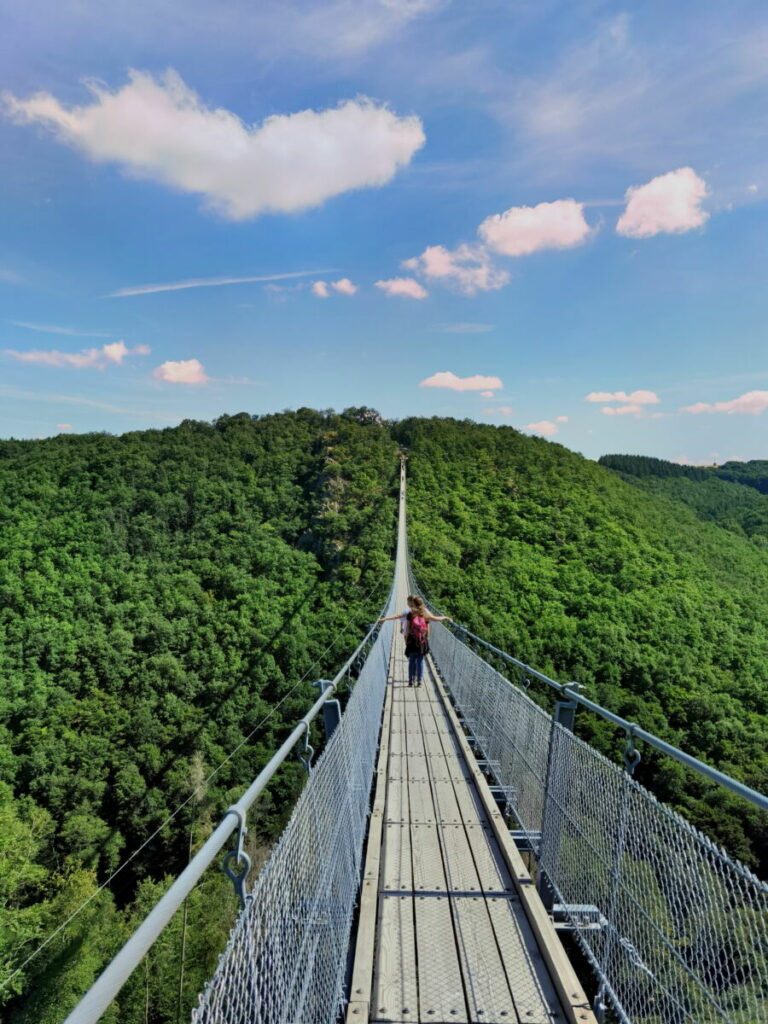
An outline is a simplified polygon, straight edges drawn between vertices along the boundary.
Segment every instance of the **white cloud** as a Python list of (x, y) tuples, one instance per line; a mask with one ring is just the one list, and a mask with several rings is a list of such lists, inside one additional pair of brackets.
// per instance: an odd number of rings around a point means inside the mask
[(350, 279), (346, 278), (343, 278), (331, 283), (331, 287), (340, 294), (347, 296), (352, 296), (358, 291), (358, 287), (352, 283)]
[(477, 375), (461, 378), (449, 371), (440, 371), (420, 382), (420, 387), (426, 387), (445, 388), (458, 391), (479, 391), (496, 390), (504, 388), (499, 377)]
[(490, 399), (494, 397), (494, 391), (490, 390), (486, 390), (481, 392), (481, 397)]
[(5, 106), (19, 122), (41, 123), (52, 129), (60, 140), (99, 162), (117, 162), (132, 175), (152, 179), (181, 190), (204, 196), (208, 204), (228, 218), (241, 221), (265, 212), (293, 212), (316, 206), (332, 197), (354, 189), (385, 185), (426, 141), (421, 122), (417, 116), (400, 117), (363, 96), (323, 111), (305, 110), (289, 115), (271, 115), (259, 125), (246, 125), (231, 111), (206, 107), (199, 96), (171, 69), (156, 80), (151, 74), (131, 70), (128, 83), (115, 93), (98, 83), (88, 83), (94, 102), (66, 110), (51, 93), (38, 93), (24, 100), (5, 93)]
[(621, 406), (606, 406), (601, 409), (601, 412), (605, 415), (633, 415), (637, 416), (643, 414), (643, 407), (639, 404), (628, 404)]
[(421, 255), (404, 261), (402, 265), (407, 269), (420, 273), (428, 279), (440, 280), (447, 284), (452, 285), (465, 294), (473, 295), (478, 291), (496, 290), (504, 286), (509, 280), (509, 273), (493, 267), (488, 251), (481, 246), (462, 244), (452, 251), (441, 245), (427, 247)]
[(690, 406), (683, 407), (681, 411), (693, 414), (705, 414), (722, 413), (731, 415), (740, 414), (757, 415), (763, 413), (768, 407), (768, 391), (762, 390), (754, 390), (728, 401), (722, 401), (711, 404), (702, 402), (696, 403)]
[(102, 370), (110, 365), (121, 364), (128, 355), (148, 355), (151, 350), (147, 345), (139, 345), (129, 348), (121, 340), (113, 343), (106, 344), (100, 348), (85, 349), (78, 353), (68, 353), (57, 350), (32, 350), (24, 352), (13, 350), (6, 350), (6, 354), (22, 362), (55, 367), (93, 368)]
[[(280, 15), (274, 27), (274, 38), (268, 39), (271, 46), (267, 51), (272, 59), (277, 48), (288, 47), (330, 61), (346, 58), (364, 53), (387, 41), (416, 18), (442, 6), (444, 0), (333, 0), (329, 3), (311, 0), (303, 4), (281, 2), (275, 6)], [(256, 16), (263, 14), (266, 6), (264, 2), (252, 6)]]
[(552, 436), (558, 433), (559, 429), (555, 422), (544, 420), (538, 422), (529, 424), (521, 429), (544, 436)]
[(481, 223), (478, 229), (479, 235), (490, 248), (505, 255), (516, 257), (547, 249), (566, 249), (583, 244), (588, 238), (591, 230), (583, 215), (584, 206), (571, 198), (552, 202), (543, 202), (533, 207), (523, 206), (511, 208), (500, 214), (490, 216)]
[(703, 225), (710, 215), (701, 208), (701, 203), (709, 193), (707, 185), (690, 167), (684, 167), (654, 178), (643, 186), (628, 188), (625, 195), (627, 205), (616, 226), (616, 231), (622, 235), (634, 238), (647, 238), (662, 233), (683, 233)]
[(378, 281), (374, 284), (388, 295), (394, 297), (406, 297), (416, 299), (426, 299), (429, 293), (414, 278), (408, 278), (398, 277), (391, 279)]
[(555, 417), (555, 422), (558, 423), (565, 423), (569, 421), (569, 417), (564, 415), (560, 416)]
[(56, 423), (56, 429), (60, 432), (70, 432), (74, 429), (72, 424), (66, 423)]
[(107, 297), (125, 297), (170, 291), (184, 290), (201, 287), (211, 287), (236, 284), (267, 282), (310, 276), (320, 273), (327, 273), (327, 270), (307, 270), (303, 271), (268, 275), (241, 277), (219, 278), (200, 278), (162, 284), (150, 284), (121, 288), (107, 295)]
[(651, 391), (645, 390), (637, 390), (629, 394), (623, 391), (618, 391), (613, 393), (605, 392), (593, 392), (587, 395), (584, 400), (588, 402), (609, 402), (626, 403), (638, 405), (657, 404), (661, 401), (657, 394)]
[(20, 327), (38, 332), (60, 334), (69, 336), (90, 337), (113, 337), (115, 332), (100, 332), (82, 331), (70, 328), (46, 325), (41, 325), (27, 322), (11, 321), (12, 326)]
[(512, 416), (513, 412), (513, 408), (508, 405), (502, 405), (495, 407), (486, 407), (483, 411), (486, 416), (501, 416), (508, 418)]
[(153, 375), (156, 379), (170, 383), (191, 384), (206, 384), (209, 379), (201, 363), (196, 359), (176, 361), (166, 361), (153, 371)]
[(329, 288), (333, 289), (336, 293), (347, 296), (353, 296), (358, 290), (357, 286), (352, 283), (350, 279), (346, 278), (342, 278), (334, 282), (328, 282), (320, 280), (313, 283), (311, 291), (316, 297), (323, 298), (328, 298), (330, 295)]

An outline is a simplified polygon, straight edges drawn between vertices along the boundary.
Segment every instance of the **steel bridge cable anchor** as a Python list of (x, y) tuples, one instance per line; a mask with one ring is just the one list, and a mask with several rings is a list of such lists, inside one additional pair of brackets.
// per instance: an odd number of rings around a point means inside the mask
[[(244, 842), (247, 832), (245, 811), (235, 806), (231, 806), (226, 813), (236, 815), (238, 822), (238, 832), (236, 846), (226, 854), (222, 863), (222, 869), (232, 882), (242, 908), (245, 909), (249, 895), (246, 888), (246, 881), (252, 865), (251, 859), (244, 849)], [(242, 867), (239, 872), (234, 869), (238, 867)]]
[(635, 732), (637, 725), (632, 722), (626, 730), (626, 740), (624, 750), (624, 758), (625, 770), (629, 776), (633, 776), (635, 770), (641, 759), (641, 755), (635, 745)]

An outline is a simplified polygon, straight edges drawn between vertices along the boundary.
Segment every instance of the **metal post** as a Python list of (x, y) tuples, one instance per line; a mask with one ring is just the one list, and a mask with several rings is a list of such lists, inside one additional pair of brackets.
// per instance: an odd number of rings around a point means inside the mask
[(341, 713), (340, 702), (337, 700), (327, 700), (323, 706), (323, 719), (326, 736), (326, 742), (329, 741), (334, 731), (340, 722), (341, 718)]
[(545, 847), (553, 847), (553, 861), (554, 851), (559, 850), (561, 834), (561, 820), (562, 816), (556, 808), (552, 806), (551, 793), (553, 777), (555, 770), (555, 747), (558, 737), (558, 726), (570, 732), (574, 732), (575, 714), (577, 703), (573, 700), (556, 702), (553, 717), (549, 743), (542, 819), (537, 882), (537, 890), (547, 911), (551, 913), (555, 900), (554, 888), (546, 870), (542, 867), (541, 862), (544, 858)]

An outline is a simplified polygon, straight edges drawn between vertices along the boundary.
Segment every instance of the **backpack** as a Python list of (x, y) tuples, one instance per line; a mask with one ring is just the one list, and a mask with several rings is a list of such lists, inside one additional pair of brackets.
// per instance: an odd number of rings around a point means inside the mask
[(406, 634), (406, 646), (414, 648), (417, 652), (426, 653), (428, 636), (428, 625), (426, 620), (422, 616), (409, 613)]

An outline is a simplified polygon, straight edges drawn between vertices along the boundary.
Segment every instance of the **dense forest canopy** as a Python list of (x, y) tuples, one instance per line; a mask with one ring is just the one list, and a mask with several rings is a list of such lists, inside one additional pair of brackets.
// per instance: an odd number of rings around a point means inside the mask
[[(268, 757), (311, 700), (310, 680), (330, 674), (355, 647), (389, 588), (394, 547), (399, 444), (408, 448), (410, 542), (416, 572), (430, 598), (480, 634), (546, 673), (588, 684), (590, 697), (761, 790), (768, 788), (768, 596), (762, 486), (768, 464), (735, 464), (743, 479), (660, 470), (671, 463), (597, 465), (552, 443), (503, 428), (440, 419), (387, 422), (363, 407), (340, 414), (305, 409), (261, 417), (242, 414), (161, 431), (0, 442), (0, 928), (0, 978), (8, 976), (86, 897), (94, 897), (85, 912), (0, 992), (1, 1012), (14, 1024), (60, 1021)], [(235, 907), (226, 881), (211, 871), (105, 1017), (116, 1024), (148, 1019), (164, 1024), (185, 1012), (214, 964)], [(768, 834), (764, 817), (648, 755), (640, 766), (641, 780), (764, 876)], [(250, 822), (253, 840), (263, 848), (278, 834), (302, 782), (299, 764), (286, 768)], [(580, 712), (580, 733), (615, 758), (615, 735)], [(183, 811), (103, 890), (110, 873), (187, 799)], [(209, 784), (202, 781), (238, 747)]]
[(612, 469), (628, 482), (657, 495), (664, 495), (688, 505), (701, 520), (714, 522), (730, 531), (750, 538), (757, 546), (768, 547), (768, 461), (758, 460), (743, 463), (731, 462), (711, 467), (696, 467), (681, 465), (647, 457), (622, 455), (607, 455), (598, 460), (600, 464)]

